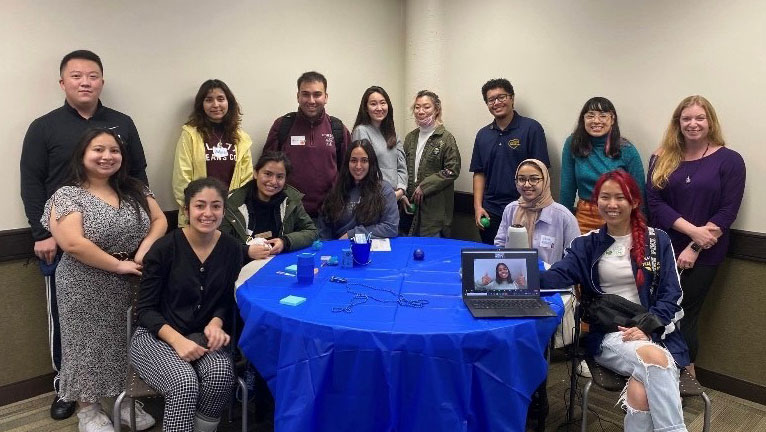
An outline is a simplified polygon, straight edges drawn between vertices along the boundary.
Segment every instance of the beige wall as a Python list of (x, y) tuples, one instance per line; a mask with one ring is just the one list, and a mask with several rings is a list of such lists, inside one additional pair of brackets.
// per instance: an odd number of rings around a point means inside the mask
[[(363, 90), (373, 83), (388, 89), (395, 106), (400, 105), (404, 66), (401, 53), (404, 39), (403, 2), (397, 1), (352, 0), (316, 1), (235, 1), (220, 3), (205, 1), (156, 1), (106, 2), (91, 0), (54, 1), (46, 0), (28, 2), (0, 0), (1, 21), (0, 38), (3, 55), (0, 72), (6, 103), (0, 105), (0, 144), (3, 156), (0, 161), (0, 202), (11, 202), (11, 210), (0, 219), (0, 230), (28, 226), (19, 197), (19, 160), (22, 140), (31, 120), (61, 105), (64, 98), (58, 84), (58, 66), (62, 56), (73, 49), (88, 48), (99, 54), (104, 62), (105, 86), (101, 100), (107, 105), (133, 116), (146, 150), (150, 183), (164, 209), (173, 209), (170, 181), (175, 144), (200, 84), (207, 78), (222, 78), (232, 89), (243, 109), (243, 128), (254, 138), (254, 154), (258, 156), (269, 128), (277, 116), (296, 109), (296, 78), (306, 70), (319, 70), (328, 77), (328, 111), (352, 127)], [(404, 119), (400, 110), (397, 120)]]
[[(517, 110), (523, 115), (538, 119), (545, 129), (555, 178), (559, 173), (562, 144), (574, 127), (581, 107), (588, 98), (599, 95), (610, 98), (617, 106), (622, 133), (634, 142), (644, 157), (645, 168), (648, 157), (659, 142), (673, 110), (681, 99), (691, 94), (704, 94), (717, 109), (726, 139), (746, 160), (748, 175), (745, 199), (734, 227), (766, 233), (766, 219), (759, 217), (756, 203), (766, 200), (766, 159), (759, 130), (766, 107), (764, 78), (766, 74), (766, 5), (758, 1), (687, 0), (672, 2), (657, 0), (635, 1), (596, 0), (564, 1), (555, 0), (527, 1), (488, 0), (479, 1), (443, 1), (441, 44), (445, 51), (443, 62), (439, 67), (446, 125), (457, 138), (465, 167), (458, 181), (458, 190), (471, 191), (468, 166), (476, 130), (492, 120), (481, 98), (480, 86), (491, 77), (507, 77), (515, 87)], [(554, 196), (558, 196), (558, 181), (554, 180)]]

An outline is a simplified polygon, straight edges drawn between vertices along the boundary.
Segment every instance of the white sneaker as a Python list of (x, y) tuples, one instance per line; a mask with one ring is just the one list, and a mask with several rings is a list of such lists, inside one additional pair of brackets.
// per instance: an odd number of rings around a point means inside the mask
[(576, 373), (580, 376), (586, 378), (591, 378), (592, 376), (588, 366), (584, 359), (582, 360), (576, 368)]
[(112, 423), (109, 418), (101, 409), (100, 404), (94, 403), (80, 410), (77, 414), (79, 421), (78, 428), (79, 432), (113, 432), (114, 428)]
[[(136, 429), (139, 431), (143, 431), (148, 429), (155, 425), (155, 419), (143, 409), (143, 403), (138, 400), (135, 401), (136, 421)], [(121, 409), (121, 423), (125, 425), (130, 425), (130, 401), (127, 400), (123, 402)]]

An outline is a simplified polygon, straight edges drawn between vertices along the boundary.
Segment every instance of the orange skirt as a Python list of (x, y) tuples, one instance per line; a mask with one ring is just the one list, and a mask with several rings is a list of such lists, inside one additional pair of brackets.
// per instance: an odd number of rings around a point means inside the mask
[(576, 213), (575, 215), (582, 235), (583, 234), (599, 228), (604, 225), (604, 221), (600, 216), (598, 212), (597, 206), (593, 204), (589, 201), (579, 200), (576, 207)]

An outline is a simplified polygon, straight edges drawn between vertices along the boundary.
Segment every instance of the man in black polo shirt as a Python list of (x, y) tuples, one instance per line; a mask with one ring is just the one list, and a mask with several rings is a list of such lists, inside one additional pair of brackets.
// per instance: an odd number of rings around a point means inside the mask
[[(59, 251), (56, 242), (40, 222), (45, 202), (69, 177), (69, 166), (72, 153), (84, 131), (92, 127), (103, 127), (115, 129), (126, 145), (127, 153), (124, 158), (130, 166), (129, 174), (148, 184), (145, 168), (146, 162), (141, 141), (135, 126), (130, 117), (102, 105), (99, 97), (104, 84), (102, 62), (95, 53), (85, 50), (79, 50), (67, 54), (60, 63), (60, 85), (65, 94), (64, 105), (33, 121), (25, 135), (20, 163), (21, 196), (34, 241), (34, 253), (40, 260), (41, 269), (45, 277), (47, 293), (49, 318), (49, 339), (54, 370), (60, 370), (61, 350), (54, 275)], [(51, 418), (64, 420), (73, 414), (76, 402), (66, 402), (56, 397), (51, 407)], [(54, 378), (54, 388), (58, 391), (58, 381)]]
[[(515, 185), (515, 173), (519, 163), (528, 158), (537, 159), (550, 166), (544, 130), (536, 120), (519, 115), (514, 109), (515, 94), (511, 83), (506, 79), (491, 79), (481, 87), (483, 99), (494, 118), (493, 122), (479, 130), (476, 136), (470, 167), (473, 177), (473, 187), (475, 219), (483, 243), (492, 244), (497, 233), (505, 207), (520, 197)], [(480, 221), (485, 217), (489, 219), (489, 227), (484, 227)]]

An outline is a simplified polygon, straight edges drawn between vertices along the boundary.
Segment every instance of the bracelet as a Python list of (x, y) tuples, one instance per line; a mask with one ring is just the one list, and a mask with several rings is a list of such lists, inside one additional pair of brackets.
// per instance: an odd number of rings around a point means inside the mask
[(692, 242), (690, 246), (690, 247), (694, 252), (699, 253), (701, 250), (702, 249), (700, 245), (694, 242)]

